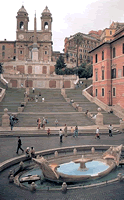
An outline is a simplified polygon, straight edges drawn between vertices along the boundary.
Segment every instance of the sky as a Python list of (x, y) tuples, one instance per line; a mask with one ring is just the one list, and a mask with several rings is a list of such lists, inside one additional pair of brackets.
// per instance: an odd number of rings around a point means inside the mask
[(19, 10), (23, 4), (29, 15), (29, 30), (34, 30), (34, 14), (36, 10), (37, 22), (37, 30), (41, 30), (41, 13), (47, 5), (52, 15), (53, 20), (52, 25), (52, 30), (53, 50), (63, 52), (64, 46), (64, 41), (65, 37), (69, 37), (77, 32), (81, 32), (87, 34), (91, 30), (96, 30), (94, 31), (102, 30), (109, 27), (112, 21), (119, 22), (124, 22), (124, 0), (78, 0), (74, 1), (66, 0), (58, 1), (60, 0), (47, 0), (43, 1), (35, 0), (36, 1), (30, 0), (3, 0), (1, 4), (0, 15), (0, 26), (1, 24), (0, 33), (0, 40), (6, 39), (10, 41), (16, 40), (16, 18), (18, 10)]

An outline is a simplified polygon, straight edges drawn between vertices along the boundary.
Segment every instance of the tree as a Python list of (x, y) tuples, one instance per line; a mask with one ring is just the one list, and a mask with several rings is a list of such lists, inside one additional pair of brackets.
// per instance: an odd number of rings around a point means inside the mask
[(77, 64), (76, 65), (78, 69), (78, 53), (79, 47), (82, 43), (83, 41), (83, 37), (81, 33), (77, 33), (74, 37), (74, 42), (76, 46), (77, 50)]
[(87, 78), (89, 78), (93, 76), (93, 68), (92, 64), (88, 64), (86, 67), (87, 74)]
[(66, 67), (66, 63), (65, 65), (64, 59), (62, 55), (60, 55), (56, 62), (55, 69), (56, 74), (63, 75), (64, 75), (64, 70)]
[(3, 65), (2, 67), (3, 63), (0, 63), (0, 74), (4, 73), (3, 72)]

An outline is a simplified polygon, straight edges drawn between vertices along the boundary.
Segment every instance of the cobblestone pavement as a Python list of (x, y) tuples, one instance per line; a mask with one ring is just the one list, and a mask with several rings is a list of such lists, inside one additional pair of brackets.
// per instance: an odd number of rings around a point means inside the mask
[[(124, 183), (122, 183), (112, 184), (107, 186), (84, 189), (68, 190), (66, 194), (62, 194), (61, 191), (46, 191), (40, 192), (42, 191), (37, 191), (34, 193), (29, 192), (31, 191), (27, 191), (17, 187), (13, 184), (9, 184), (8, 181), (8, 177), (7, 179), (9, 169), (7, 169), (0, 173), (0, 200), (35, 200), (33, 199), (39, 200), (43, 199), (44, 200), (54, 199), (55, 200), (106, 200), (123, 200), (124, 198)], [(110, 138), (109, 136), (102, 136), (100, 140), (96, 140), (95, 141), (94, 136), (80, 136), (76, 139), (71, 136), (67, 136), (69, 137), (63, 139), (62, 147), (68, 146), (83, 145), (107, 144), (109, 145), (120, 144), (124, 144), (124, 134), (119, 134), (121, 135), (116, 135)], [(21, 137), (24, 150), (27, 146), (31, 147), (32, 146), (34, 147), (36, 151), (47, 149), (60, 147), (59, 138), (60, 137), (55, 136), (53, 137)], [(11, 137), (7, 138), (0, 138), (0, 162), (16, 156), (17, 141), (17, 137)], [(21, 156), (21, 151), (20, 154)]]

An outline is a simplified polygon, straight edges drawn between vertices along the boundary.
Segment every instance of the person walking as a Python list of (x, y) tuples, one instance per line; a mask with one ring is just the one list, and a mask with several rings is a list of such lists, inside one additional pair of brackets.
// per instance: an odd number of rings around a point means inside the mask
[(71, 132), (72, 136), (74, 133), (74, 129), (75, 128), (71, 127)]
[(40, 117), (37, 121), (38, 127), (39, 130), (41, 126), (41, 120)]
[(63, 135), (62, 129), (59, 130), (60, 143), (62, 143), (62, 139)]
[(78, 137), (78, 126), (76, 124), (74, 134), (73, 138), (74, 137)]
[(64, 136), (67, 137), (67, 125), (65, 123), (64, 132)]
[(14, 122), (13, 118), (14, 119), (15, 118), (11, 117), (10, 120), (11, 132), (13, 130)]
[(50, 128), (48, 128), (47, 133), (48, 137), (50, 134)]
[(45, 117), (43, 117), (42, 124), (43, 129), (45, 130), (45, 127), (46, 121)]
[(18, 137), (18, 144), (16, 153), (18, 154), (19, 149), (23, 150), (21, 151), (23, 152), (25, 151), (21, 148), (22, 144), (20, 137)]
[(56, 118), (55, 122), (55, 126), (58, 126), (58, 120)]
[(100, 138), (99, 129), (99, 127), (97, 127), (96, 132), (95, 140), (97, 138), (101, 139)]
[(114, 136), (112, 134), (112, 130), (113, 128), (111, 123), (108, 128), (109, 128), (109, 137), (110, 137)]
[(35, 92), (35, 88), (33, 86), (32, 90), (33, 94)]

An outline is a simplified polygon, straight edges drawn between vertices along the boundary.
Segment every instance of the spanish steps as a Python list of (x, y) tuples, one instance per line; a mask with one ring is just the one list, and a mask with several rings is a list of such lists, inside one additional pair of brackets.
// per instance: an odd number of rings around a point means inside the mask
[[(14, 126), (21, 127), (36, 127), (37, 125), (37, 119), (45, 117), (49, 120), (48, 121), (47, 127), (54, 127), (55, 125), (55, 120), (57, 119), (59, 123), (59, 127), (63, 126), (67, 123), (67, 126), (76, 126), (74, 125), (83, 126), (90, 126), (95, 125), (95, 120), (88, 118), (85, 114), (86, 110), (89, 110), (93, 115), (97, 114), (97, 110), (98, 106), (95, 104), (86, 99), (86, 97), (82, 95), (82, 89), (84, 89), (84, 86), (74, 89), (66, 89), (66, 93), (68, 98), (72, 99), (79, 104), (82, 108), (82, 112), (79, 112), (74, 109), (70, 103), (66, 102), (62, 95), (61, 94), (61, 90), (59, 89), (35, 89), (35, 90), (34, 94), (30, 88), (30, 97), (33, 97), (35, 100), (35, 95), (37, 95), (38, 97), (38, 102), (33, 101), (29, 101), (25, 107), (24, 106), (24, 110), (22, 113), (18, 113), (18, 108), (24, 100), (24, 95), (25, 89), (23, 88), (20, 89), (16, 88), (9, 88), (6, 90), (6, 94), (3, 100), (0, 104), (0, 127), (2, 123), (2, 117), (4, 109), (4, 108), (8, 108), (9, 115), (11, 113), (16, 113), (18, 114), (19, 122)], [(119, 124), (119, 118), (117, 117), (113, 114), (109, 114), (102, 110), (102, 112), (104, 120), (104, 124)], [(44, 97), (46, 101), (42, 102), (42, 101), (42, 97)], [(4, 87), (1, 84), (0, 86)], [(41, 93), (41, 96), (38, 95)]]

